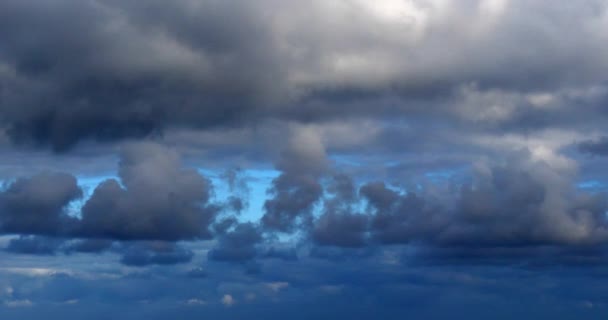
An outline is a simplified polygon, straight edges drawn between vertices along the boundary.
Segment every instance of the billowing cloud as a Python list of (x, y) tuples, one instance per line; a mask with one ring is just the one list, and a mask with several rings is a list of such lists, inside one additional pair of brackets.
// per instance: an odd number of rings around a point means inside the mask
[(82, 196), (82, 191), (77, 184), (76, 178), (68, 174), (62, 173), (49, 173), (39, 174), (25, 178), (20, 178), (12, 182), (8, 182), (6, 187), (0, 193), (0, 230), (4, 233), (14, 233), (48, 235), (56, 235), (71, 231), (76, 220), (68, 214), (67, 205)]
[(292, 134), (280, 156), (277, 168), (283, 173), (274, 179), (270, 191), (272, 195), (264, 204), (265, 213), (261, 221), (266, 228), (277, 231), (286, 232), (292, 232), (296, 224), (304, 225), (309, 224), (312, 218), (311, 213), (312, 207), (320, 198), (322, 194), (322, 187), (318, 180), (320, 176), (327, 167), (325, 150), (319, 136), (313, 128), (297, 127), (292, 130)]
[[(444, 116), (491, 123), (498, 121), (506, 125), (529, 121), (556, 121), (560, 119), (591, 119), (586, 112), (577, 114), (560, 103), (565, 100), (585, 106), (586, 96), (597, 94), (608, 65), (605, 33), (597, 31), (606, 27), (606, 5), (601, 1), (586, 1), (580, 4), (555, 7), (546, 1), (513, 1), (503, 5), (500, 1), (474, 1), (464, 4), (447, 1), (390, 1), (371, 4), (359, 0), (330, 5), (321, 0), (299, 3), (265, 0), (253, 6), (239, 1), (205, 1), (198, 3), (181, 0), (170, 3), (122, 1), (54, 1), (43, 4), (31, 1), (4, 1), (1, 8), (2, 36), (7, 45), (0, 52), (0, 82), (3, 88), (0, 112), (9, 137), (16, 142), (52, 145), (56, 150), (65, 150), (83, 139), (110, 140), (151, 135), (168, 128), (179, 126), (199, 128), (242, 125), (273, 118), (307, 121), (357, 115), (368, 117), (442, 112)], [(546, 111), (556, 106), (555, 117), (543, 117)], [(585, 21), (579, 28), (572, 28), (570, 21)]]
[(218, 209), (208, 203), (211, 190), (211, 183), (194, 169), (182, 167), (178, 156), (175, 152), (154, 144), (133, 145), (123, 151), (119, 171), (120, 182), (113, 179), (106, 180), (97, 187), (82, 209), (82, 234), (88, 237), (105, 237), (128, 240), (133, 239), (168, 240), (210, 238), (209, 227)]

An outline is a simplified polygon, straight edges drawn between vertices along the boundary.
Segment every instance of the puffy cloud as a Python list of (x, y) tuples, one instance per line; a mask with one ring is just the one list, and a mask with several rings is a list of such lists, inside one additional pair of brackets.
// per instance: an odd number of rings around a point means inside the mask
[[(439, 191), (428, 188), (403, 189), (380, 182), (365, 183), (359, 189), (359, 196), (354, 196), (352, 182), (343, 177), (329, 186), (334, 194), (325, 201), (323, 211), (311, 230), (311, 238), (317, 245), (351, 248), (391, 244), (405, 244), (439, 253), (451, 250), (464, 253), (479, 250), (490, 252), (495, 248), (510, 248), (531, 257), (534, 250), (547, 246), (573, 250), (560, 251), (562, 256), (574, 255), (579, 248), (595, 248), (604, 245), (608, 239), (608, 221), (605, 216), (608, 202), (605, 195), (583, 192), (574, 187), (574, 174), (566, 168), (553, 167), (545, 162), (533, 159), (530, 154), (522, 153), (510, 157), (506, 164), (479, 164), (473, 168), (472, 180), (461, 184), (440, 186)], [(317, 255), (328, 250), (314, 249), (311, 254)], [(362, 203), (366, 203), (367, 211), (360, 214)]]
[(82, 196), (82, 191), (77, 184), (76, 178), (66, 173), (54, 173), (48, 172), (38, 174), (25, 178), (19, 178), (7, 184), (4, 190), (0, 191), (0, 230), (4, 233), (51, 235), (57, 235), (71, 231), (76, 220), (68, 214), (67, 206), (73, 201)]
[(104, 237), (127, 240), (134, 239), (168, 240), (191, 239), (207, 239), (211, 237), (208, 227), (213, 221), (218, 208), (209, 204), (211, 185), (209, 181), (192, 168), (183, 167), (176, 152), (154, 144), (137, 144), (124, 149), (119, 167), (120, 182), (113, 179), (106, 180), (97, 187), (82, 209), (82, 235), (89, 237)]
[[(127, 146), (122, 150), (118, 176), (120, 180), (110, 179), (103, 181), (83, 204), (81, 210), (70, 206), (71, 202), (83, 196), (75, 177), (62, 173), (44, 173), (6, 183), (5, 189), (0, 192), (0, 229), (3, 233), (87, 238), (71, 246), (71, 251), (101, 251), (110, 246), (112, 240), (154, 240), (211, 239), (209, 227), (214, 221), (216, 213), (220, 211), (219, 205), (211, 204), (210, 200), (212, 189), (211, 182), (194, 169), (183, 166), (176, 152), (156, 144), (146, 143)], [(25, 238), (20, 242), (27, 242)]]
[(570, 173), (555, 169), (543, 162), (512, 159), (512, 163), (481, 168), (477, 171), (471, 184), (461, 186), (452, 201), (440, 202), (410, 193), (402, 195), (381, 185), (366, 185), (361, 190), (375, 210), (372, 232), (379, 241), (403, 243), (411, 241), (431, 242), (443, 246), (469, 246), (480, 247), (558, 245), (595, 245), (605, 242), (608, 236), (604, 214), (606, 210), (606, 199), (604, 195), (581, 194), (574, 188)]
[(297, 225), (309, 225), (312, 219), (311, 212), (313, 205), (321, 198), (323, 190), (318, 180), (320, 176), (327, 168), (327, 161), (324, 147), (319, 135), (312, 127), (293, 127), (290, 138), (285, 146), (276, 167), (283, 173), (274, 179), (270, 191), (272, 197), (265, 201), (264, 206), (265, 213), (261, 220), (263, 226), (270, 230), (285, 232), (293, 232)]

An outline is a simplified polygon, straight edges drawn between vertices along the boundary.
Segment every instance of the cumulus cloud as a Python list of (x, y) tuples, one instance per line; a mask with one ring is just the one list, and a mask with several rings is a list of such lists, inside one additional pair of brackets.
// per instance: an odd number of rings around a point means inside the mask
[(208, 203), (212, 186), (209, 180), (202, 176), (193, 168), (183, 167), (176, 152), (154, 144), (136, 144), (123, 150), (119, 167), (120, 182), (114, 179), (105, 180), (96, 188), (91, 197), (82, 208), (82, 232), (84, 236), (101, 238), (106, 237), (125, 240), (136, 239), (169, 240), (207, 238), (212, 237), (208, 229), (218, 209)]
[(391, 187), (382, 182), (365, 183), (359, 190), (360, 197), (367, 203), (369, 215), (337, 215), (329, 212), (319, 217), (312, 237), (321, 245), (331, 245), (341, 247), (353, 247), (376, 243), (387, 244), (420, 244), (441, 247), (486, 248), (496, 247), (583, 246), (597, 246), (607, 242), (606, 197), (602, 194), (582, 193), (573, 186), (573, 177), (571, 172), (552, 167), (545, 162), (533, 160), (526, 153), (511, 157), (510, 162), (505, 164), (478, 165), (474, 170), (472, 181), (456, 186), (446, 186), (439, 194), (428, 191), (407, 190)]
[(342, 247), (360, 247), (366, 244), (369, 216), (361, 213), (356, 213), (357, 198), (356, 187), (352, 178), (343, 174), (334, 176), (327, 189), (328, 197), (323, 204), (324, 213), (318, 218), (312, 231), (312, 238), (317, 244), (324, 245), (332, 245)]
[(16, 180), (7, 184), (0, 193), (0, 230), (4, 233), (51, 235), (57, 235), (71, 231), (72, 226), (75, 222), (75, 218), (69, 215), (67, 208), (68, 204), (82, 196), (82, 191), (77, 184), (76, 178), (69, 174), (47, 172)]
[[(210, 181), (198, 173), (196, 169), (183, 166), (176, 151), (151, 143), (127, 145), (122, 151), (118, 174), (119, 180), (109, 179), (100, 183), (89, 198), (84, 201), (80, 211), (70, 203), (81, 198), (83, 193), (74, 176), (63, 173), (44, 173), (7, 182), (0, 194), (0, 229), (3, 233), (14, 234), (51, 236), (70, 238), (84, 238), (84, 240), (71, 243), (68, 251), (87, 252), (98, 252), (109, 248), (113, 240), (163, 240), (174, 241), (182, 239), (208, 239), (212, 236), (209, 229), (221, 207), (210, 202), (212, 186)], [(36, 247), (36, 243), (44, 244), (44, 238), (28, 237), (12, 241), (12, 249), (27, 250), (22, 246)]]
[(312, 218), (311, 213), (312, 208), (322, 195), (322, 187), (318, 180), (320, 176), (327, 168), (327, 161), (324, 147), (319, 135), (311, 127), (294, 127), (291, 131), (291, 136), (284, 147), (276, 167), (283, 173), (274, 179), (270, 191), (272, 197), (265, 201), (264, 206), (265, 213), (261, 220), (263, 225), (270, 230), (285, 232), (292, 232), (297, 224), (304, 225), (310, 224)]

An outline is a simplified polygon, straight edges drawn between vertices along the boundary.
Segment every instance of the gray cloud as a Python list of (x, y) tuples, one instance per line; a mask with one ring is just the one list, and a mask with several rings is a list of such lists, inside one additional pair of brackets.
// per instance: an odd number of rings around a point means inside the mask
[(195, 169), (182, 167), (179, 158), (175, 152), (153, 144), (138, 144), (125, 149), (122, 154), (119, 170), (120, 183), (113, 179), (107, 180), (98, 186), (91, 197), (82, 208), (82, 234), (88, 237), (104, 237), (127, 240), (136, 239), (174, 240), (183, 239), (207, 239), (211, 237), (208, 227), (213, 221), (218, 209), (209, 204), (211, 185), (209, 181), (198, 173)]
[[(605, 76), (608, 66), (605, 30), (607, 13), (605, 3), (591, 0), (557, 7), (545, 1), (471, 1), (464, 4), (430, 1), (371, 4), (360, 0), (328, 6), (323, 0), (300, 3), (265, 0), (253, 5), (235, 1), (175, 1), (171, 3), (102, 0), (79, 3), (69, 0), (59, 0), (41, 4), (30, 1), (6, 1), (0, 4), (0, 35), (7, 43), (0, 50), (0, 144), (8, 162), (2, 177), (28, 176), (6, 182), (0, 194), (0, 232), (25, 236), (10, 242), (14, 251), (46, 252), (41, 239), (26, 235), (54, 236), (69, 242), (60, 248), (66, 252), (102, 252), (128, 241), (163, 241), (218, 240), (208, 259), (256, 265), (256, 258), (300, 259), (302, 248), (311, 248), (310, 255), (366, 251), (389, 245), (405, 245), (436, 252), (467, 250), (489, 252), (501, 247), (512, 249), (551, 246), (559, 248), (594, 248), (606, 243), (605, 196), (575, 187), (584, 179), (604, 180), (600, 162), (568, 153), (573, 144), (584, 154), (604, 155), (607, 90)], [(267, 168), (270, 162), (281, 173), (272, 182), (258, 221), (245, 225), (235, 213), (246, 212), (252, 198), (247, 179), (238, 169), (220, 174), (230, 194), (223, 203), (214, 203), (212, 183), (195, 168)], [(98, 185), (80, 211), (72, 204), (84, 194), (74, 178), (84, 170), (106, 175), (116, 148), (122, 148), (117, 176)], [(176, 247), (165, 251), (134, 247), (125, 257), (128, 264), (141, 265), (189, 261), (189, 253)], [(303, 236), (288, 250), (271, 241), (276, 232)], [(72, 170), (72, 175), (55, 173), (29, 174), (48, 167)], [(16, 152), (11, 142), (36, 147)], [(62, 155), (37, 150), (38, 146), (51, 146)], [(519, 149), (528, 150), (530, 154), (512, 156)], [(580, 28), (572, 28), (573, 21), (582, 22)], [(98, 163), (85, 167), (84, 159)], [(142, 138), (155, 142), (132, 143)]]
[(51, 172), (38, 174), (27, 178), (19, 178), (9, 183), (0, 193), (0, 230), (4, 233), (14, 233), (48, 235), (57, 235), (71, 231), (77, 220), (68, 214), (66, 205), (82, 196), (82, 190), (78, 187), (76, 178), (68, 174)]
[[(3, 319), (92, 317), (103, 318), (247, 318), (444, 318), (455, 313), (474, 320), (497, 314), (503, 318), (603, 318), (605, 310), (608, 227), (608, 177), (604, 161), (607, 153), (608, 53), (608, 2), (601, 0), (559, 2), (545, 0), (387, 1), (185, 0), (165, 1), (107, 0), (0, 0), (0, 228), (0, 313)], [(222, 297), (231, 297), (230, 309), (222, 304)]]
[[(352, 248), (392, 244), (405, 244), (427, 248), (452, 248), (459, 252), (481, 249), (491, 252), (495, 248), (522, 248), (522, 252), (545, 246), (574, 249), (567, 252), (574, 253), (580, 248), (592, 248), (604, 245), (608, 239), (607, 222), (605, 216), (608, 204), (605, 194), (583, 193), (573, 187), (573, 174), (567, 170), (553, 167), (546, 163), (532, 160), (526, 152), (511, 156), (507, 164), (478, 164), (470, 182), (458, 185), (447, 184), (436, 190), (430, 188), (409, 190), (387, 185), (383, 182), (366, 183), (360, 187), (358, 196), (353, 196), (353, 184), (345, 180), (336, 182), (328, 189), (341, 190), (335, 186), (348, 186), (345, 194), (336, 193), (325, 202), (323, 214), (316, 220), (311, 232), (312, 239), (319, 245)], [(364, 202), (367, 207), (367, 213), (356, 213)]]
[[(43, 4), (31, 1), (5, 1), (0, 8), (2, 37), (7, 43), (0, 52), (0, 83), (3, 87), (0, 111), (7, 134), (15, 142), (51, 145), (57, 150), (66, 150), (79, 141), (93, 139), (102, 141), (153, 135), (168, 128), (185, 126), (195, 128), (248, 126), (262, 119), (288, 119), (306, 122), (357, 116), (372, 118), (389, 116), (406, 117), (442, 114), (447, 117), (494, 126), (497, 119), (504, 126), (535, 126), (543, 119), (552, 122), (595, 119), (596, 107), (574, 110), (559, 102), (585, 102), (584, 96), (602, 85), (608, 64), (604, 34), (606, 7), (602, 1), (588, 1), (556, 7), (545, 1), (514, 1), (509, 3), (473, 1), (465, 5), (430, 1), (387, 4), (356, 1), (329, 7), (322, 1), (280, 3), (268, 0), (252, 5), (237, 1), (205, 1), (198, 3), (182, 0), (170, 3), (123, 1), (54, 1)], [(544, 106), (561, 106), (548, 118)], [(584, 21), (582, 28), (571, 28), (571, 21)], [(498, 112), (491, 103), (494, 98), (503, 103)]]
[(273, 180), (270, 192), (272, 196), (264, 204), (264, 215), (261, 220), (262, 224), (270, 230), (285, 232), (293, 232), (297, 225), (309, 225), (312, 219), (311, 212), (313, 205), (321, 198), (323, 190), (318, 180), (320, 176), (327, 168), (327, 161), (324, 147), (318, 135), (312, 128), (296, 127), (292, 129), (291, 134), (277, 164), (277, 169), (281, 171), (281, 175)]
[(380, 239), (390, 234), (391, 227), (400, 226), (416, 239), (427, 239), (442, 245), (489, 246), (528, 246), (554, 244), (559, 245), (593, 245), (606, 241), (606, 222), (604, 216), (606, 201), (604, 195), (580, 195), (572, 188), (568, 175), (552, 169), (542, 163), (521, 163), (517, 165), (510, 164), (505, 166), (492, 167), (484, 173), (478, 173), (477, 180), (472, 185), (464, 186), (460, 189), (454, 210), (429, 207), (428, 201), (403, 201), (404, 208), (398, 200), (390, 203), (392, 210), (380, 211), (376, 217), (381, 218), (388, 212), (392, 212), (387, 217), (393, 217), (398, 212), (410, 212), (406, 208), (416, 212), (397, 222), (383, 224), (387, 227), (378, 228)]

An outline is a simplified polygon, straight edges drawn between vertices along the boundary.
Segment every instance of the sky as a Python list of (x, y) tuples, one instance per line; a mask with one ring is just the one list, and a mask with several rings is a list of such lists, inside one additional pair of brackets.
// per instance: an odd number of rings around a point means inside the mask
[(0, 0), (0, 319), (16, 319), (347, 319), (604, 319), (608, 311), (608, 117), (608, 1), (492, 0), (257, 0)]

